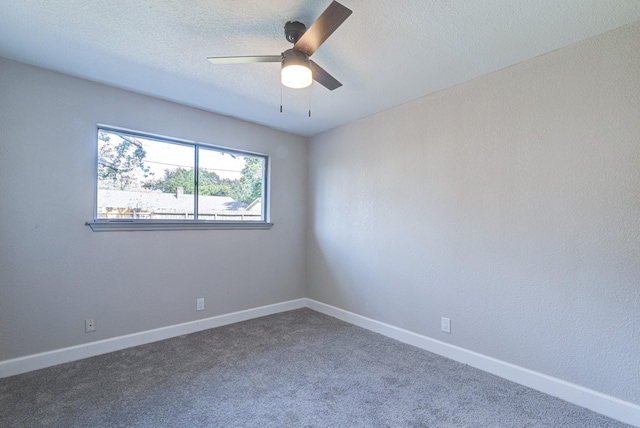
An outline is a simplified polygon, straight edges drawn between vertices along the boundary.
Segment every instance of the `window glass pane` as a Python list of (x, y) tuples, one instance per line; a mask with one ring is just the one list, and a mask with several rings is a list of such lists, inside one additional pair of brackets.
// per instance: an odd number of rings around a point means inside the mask
[(194, 146), (158, 141), (109, 130), (98, 129), (98, 185), (96, 219), (147, 219), (170, 220), (194, 218)]
[(265, 158), (261, 157), (227, 152), (210, 148), (199, 147), (198, 193), (198, 220), (259, 221), (264, 221), (262, 205)]
[[(180, 225), (197, 224), (199, 228), (228, 228), (230, 223), (237, 223), (239, 228), (263, 228), (266, 223), (265, 181), (268, 157), (262, 155), (165, 138), (107, 128), (98, 128), (98, 139), (96, 220), (110, 220), (100, 223), (117, 226), (102, 229), (120, 230), (125, 223), (146, 230), (159, 230), (171, 227), (179, 220)], [(170, 220), (173, 222), (154, 222), (154, 220)], [(92, 228), (96, 227), (99, 223), (93, 223)]]

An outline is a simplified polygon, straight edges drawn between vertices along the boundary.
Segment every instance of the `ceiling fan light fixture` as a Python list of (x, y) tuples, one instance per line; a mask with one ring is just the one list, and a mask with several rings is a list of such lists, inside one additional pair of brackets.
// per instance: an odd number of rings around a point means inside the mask
[(295, 89), (308, 87), (312, 83), (313, 77), (309, 62), (308, 56), (304, 53), (293, 49), (289, 49), (282, 54), (281, 81), (284, 86)]

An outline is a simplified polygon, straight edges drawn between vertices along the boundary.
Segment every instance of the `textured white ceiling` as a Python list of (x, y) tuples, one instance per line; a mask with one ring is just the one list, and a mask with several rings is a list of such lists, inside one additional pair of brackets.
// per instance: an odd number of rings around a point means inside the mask
[[(0, 56), (58, 71), (307, 136), (317, 133), (565, 46), (640, 19), (640, 0), (340, 0), (354, 12), (312, 58), (345, 85), (332, 92), (314, 82), (311, 89), (295, 90), (286, 88), (282, 90), (284, 113), (279, 112), (281, 89), (278, 63), (214, 65), (205, 60), (209, 56), (254, 55), (276, 55), (292, 46), (284, 39), (283, 28), (287, 20), (298, 20), (309, 26), (329, 4), (330, 0), (24, 0), (3, 0), (0, 9)], [(310, 98), (313, 117), (306, 116)]]

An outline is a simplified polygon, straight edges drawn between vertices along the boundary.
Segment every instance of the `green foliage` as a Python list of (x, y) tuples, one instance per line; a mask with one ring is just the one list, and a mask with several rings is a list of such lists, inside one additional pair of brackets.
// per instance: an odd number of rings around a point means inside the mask
[(142, 144), (135, 138), (128, 136), (117, 135), (122, 140), (118, 143), (112, 141), (108, 132), (100, 130), (98, 137), (99, 141), (98, 166), (98, 176), (99, 188), (106, 189), (129, 190), (136, 187), (140, 173), (146, 178), (152, 175), (149, 168), (145, 166), (144, 161), (146, 154)]
[[(159, 190), (165, 193), (176, 193), (178, 187), (182, 187), (184, 194), (194, 194), (195, 180), (194, 169), (177, 168), (172, 170), (166, 169), (163, 178), (157, 180), (149, 181), (143, 184), (143, 187), (152, 190)], [(216, 173), (201, 168), (198, 172), (199, 186), (199, 194), (203, 196), (230, 196), (231, 191), (228, 180), (221, 180)]]
[[(198, 178), (199, 182), (198, 193), (203, 196), (228, 196), (237, 201), (249, 204), (262, 195), (262, 181), (263, 159), (254, 157), (245, 157), (246, 162), (239, 180), (221, 179), (216, 173), (202, 168), (198, 170)], [(162, 178), (145, 182), (142, 187), (152, 190), (159, 190), (165, 193), (176, 193), (178, 187), (182, 187), (184, 194), (194, 194), (195, 180), (194, 169), (177, 168), (172, 170), (166, 169)]]
[(236, 179), (237, 185), (233, 187), (231, 196), (237, 201), (240, 201), (249, 204), (253, 202), (257, 198), (261, 197), (262, 191), (263, 159), (255, 157), (245, 157), (245, 165), (241, 172), (241, 178), (237, 181)]

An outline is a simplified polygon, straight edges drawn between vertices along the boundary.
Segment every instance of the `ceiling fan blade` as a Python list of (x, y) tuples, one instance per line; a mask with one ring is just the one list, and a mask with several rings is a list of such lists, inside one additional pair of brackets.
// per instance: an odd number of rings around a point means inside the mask
[(272, 55), (268, 56), (242, 56), (220, 57), (209, 57), (207, 58), (211, 63), (216, 64), (228, 64), (251, 63), (278, 62), (281, 62), (281, 55)]
[(310, 59), (310, 64), (313, 75), (313, 79), (328, 89), (332, 91), (342, 86), (342, 84), (322, 68), (318, 64), (311, 60)]
[(334, 0), (327, 8), (295, 44), (294, 49), (302, 51), (308, 55), (312, 55), (343, 22), (351, 15), (352, 11)]

